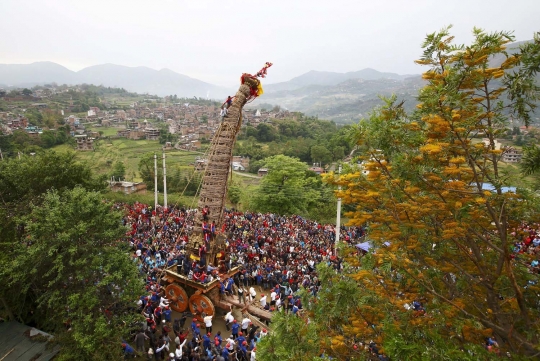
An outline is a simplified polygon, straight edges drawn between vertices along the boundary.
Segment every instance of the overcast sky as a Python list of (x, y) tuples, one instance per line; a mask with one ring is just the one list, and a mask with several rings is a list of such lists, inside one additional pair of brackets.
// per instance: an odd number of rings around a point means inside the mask
[(266, 81), (270, 83), (285, 81), (311, 70), (342, 72), (355, 71), (370, 67), (378, 70), (403, 74), (419, 73), (423, 70), (412, 62), (421, 54), (420, 45), (426, 35), (452, 23), (457, 42), (465, 43), (471, 40), (471, 30), (475, 26), (491, 31), (509, 30), (514, 32), (517, 40), (531, 40), (534, 31), (540, 31), (540, 0), (452, 0), (448, 1), (418, 0), (204, 0), (0, 0), (0, 63), (29, 63), (37, 61), (53, 61), (76, 71), (91, 65), (111, 63), (129, 66), (145, 66), (156, 69), (166, 68), (216, 85), (235, 86), (242, 72), (256, 73), (267, 60), (275, 63)]

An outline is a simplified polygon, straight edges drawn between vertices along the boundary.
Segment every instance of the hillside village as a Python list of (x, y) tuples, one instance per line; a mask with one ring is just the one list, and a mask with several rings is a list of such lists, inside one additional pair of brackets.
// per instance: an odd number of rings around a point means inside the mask
[[(8, 93), (0, 88), (0, 129), (3, 135), (9, 135), (18, 130), (22, 130), (32, 139), (39, 139), (44, 130), (57, 130), (61, 128), (70, 134), (72, 139), (69, 143), (78, 151), (92, 151), (95, 147), (94, 143), (98, 138), (158, 141), (163, 144), (164, 149), (200, 150), (202, 145), (210, 141), (219, 127), (221, 104), (214, 101), (199, 99), (180, 99), (175, 96), (160, 97), (126, 92), (125, 90), (84, 85), (70, 86), (53, 84), (20, 91), (13, 90)], [(510, 163), (520, 162), (521, 150), (511, 145), (519, 146), (524, 137), (537, 137), (540, 132), (535, 126), (521, 126), (508, 131), (507, 137), (498, 144), (498, 149), (504, 149), (503, 160)], [(296, 119), (300, 113), (291, 112), (277, 106), (270, 109), (243, 109), (243, 124), (255, 127), (262, 123), (269, 123), (278, 119)], [(46, 115), (57, 120), (51, 124), (45, 125), (33, 123), (30, 115)], [(233, 165), (237, 171), (248, 168), (249, 161), (237, 159)], [(101, 96), (94, 95), (95, 90), (112, 93)], [(202, 168), (204, 159), (197, 166)], [(92, 106), (84, 106), (87, 101)]]
[[(177, 142), (166, 142), (165, 146), (189, 150), (198, 150), (204, 142), (211, 140), (221, 121), (219, 103), (213, 102), (179, 102), (172, 95), (164, 98), (153, 97), (143, 98), (129, 102), (121, 109), (114, 109), (114, 104), (106, 98), (101, 100), (102, 106), (90, 106), (86, 112), (72, 112), (77, 107), (72, 98), (63, 103), (57, 101), (63, 95), (82, 91), (79, 86), (71, 87), (62, 86), (33, 90), (31, 96), (13, 93), (4, 95), (7, 110), (0, 111), (1, 132), (7, 136), (17, 130), (23, 130), (31, 137), (36, 138), (46, 129), (56, 129), (64, 124), (69, 126), (70, 134), (76, 141), (76, 149), (82, 151), (93, 150), (93, 141), (102, 136), (98, 128), (114, 128), (118, 131), (109, 138), (125, 138), (135, 140), (145, 139), (157, 142), (163, 133), (171, 134)], [(295, 114), (277, 107), (271, 110), (259, 109), (244, 110), (242, 116), (244, 124), (256, 127), (261, 123), (265, 123), (274, 119), (295, 118)], [(59, 122), (53, 127), (41, 127), (31, 121), (27, 115), (30, 109), (59, 115)]]

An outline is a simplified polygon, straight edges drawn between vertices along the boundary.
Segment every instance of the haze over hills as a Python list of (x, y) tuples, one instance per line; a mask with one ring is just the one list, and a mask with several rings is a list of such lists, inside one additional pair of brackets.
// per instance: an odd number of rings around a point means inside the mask
[[(270, 103), (283, 106), (291, 110), (304, 112), (309, 115), (313, 115), (342, 122), (352, 121), (380, 101), (376, 95), (380, 94), (389, 95), (393, 92), (400, 91), (410, 93), (406, 89), (411, 83), (404, 80), (411, 76), (380, 72), (368, 68), (359, 71), (343, 73), (320, 71), (310, 71), (286, 82), (271, 84), (264, 83), (265, 95), (259, 102)], [(90, 84), (124, 88), (133, 92), (154, 94), (162, 96), (175, 94), (180, 97), (199, 97), (215, 99), (223, 99), (228, 95), (234, 94), (237, 89), (228, 89), (211, 84), (180, 74), (168, 69), (156, 70), (146, 67), (131, 67), (109, 64), (91, 66), (75, 72), (53, 62), (37, 62), (30, 64), (0, 64), (0, 84), (7, 86), (29, 87), (54, 82), (58, 84)]]
[(58, 64), (51, 62), (38, 62), (30, 64), (0, 64), (0, 84), (6, 86), (15, 86), (26, 87), (54, 82), (58, 84), (80, 84), (84, 83), (98, 85), (120, 87), (133, 92), (154, 94), (162, 96), (175, 94), (180, 97), (207, 97), (220, 99), (230, 94), (231, 90), (204, 82), (175, 72), (168, 69), (156, 70), (145, 67), (132, 67), (110, 64), (105, 64), (88, 67), (76, 72), (70, 70)]
[(273, 92), (287, 90), (293, 90), (312, 85), (333, 86), (351, 79), (375, 80), (384, 79), (388, 79), (401, 80), (415, 75), (401, 75), (393, 73), (380, 72), (374, 69), (367, 68), (362, 70), (353, 72), (342, 73), (322, 71), (317, 71), (313, 70), (292, 79), (290, 81), (265, 85), (265, 92)]
[[(369, 68), (357, 71), (342, 73), (312, 70), (285, 82), (267, 84), (271, 77), (263, 80), (264, 95), (251, 104), (250, 108), (272, 105), (279, 105), (291, 111), (299, 111), (309, 115), (342, 123), (354, 122), (368, 114), (374, 107), (383, 104), (379, 97), (396, 94), (400, 100), (405, 100), (405, 109), (415, 108), (418, 91), (424, 83), (420, 75), (404, 75), (379, 71)], [(28, 87), (38, 84), (52, 83), (65, 84), (79, 84), (83, 83), (123, 88), (132, 92), (155, 94), (162, 96), (175, 94), (179, 97), (198, 97), (222, 100), (235, 93), (237, 89), (229, 89), (211, 84), (180, 74), (168, 69), (155, 70), (147, 67), (131, 67), (109, 64), (91, 66), (76, 72), (70, 70), (58, 64), (50, 62), (38, 62), (30, 64), (0, 64), (0, 86), (11, 86)], [(516, 53), (525, 41), (508, 44), (508, 54)], [(491, 59), (492, 66), (498, 66), (505, 60), (504, 55)]]
[(378, 97), (396, 94), (400, 100), (405, 100), (404, 108), (411, 110), (415, 107), (418, 90), (425, 84), (421, 77), (417, 75), (402, 79), (382, 78), (367, 80), (360, 78), (354, 78), (346, 80), (335, 85), (309, 85), (290, 90), (266, 91), (270, 86), (265, 86), (265, 93), (254, 105), (268, 104), (279, 105), (289, 110), (300, 111), (308, 115), (317, 116), (322, 119), (333, 120), (339, 123), (352, 123), (367, 115), (375, 106), (382, 105), (383, 101)]

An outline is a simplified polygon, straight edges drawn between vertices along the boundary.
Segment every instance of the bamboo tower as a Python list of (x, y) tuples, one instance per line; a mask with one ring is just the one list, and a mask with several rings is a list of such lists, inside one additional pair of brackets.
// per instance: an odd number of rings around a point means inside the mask
[[(255, 76), (248, 74), (243, 74), (241, 78), (241, 85), (227, 111), (212, 141), (208, 155), (201, 186), (198, 204), (199, 211), (196, 220), (195, 228), (189, 239), (187, 250), (191, 259), (199, 260), (199, 247), (205, 245), (204, 236), (202, 230), (202, 209), (207, 206), (209, 210), (208, 219), (209, 223), (215, 222), (217, 230), (221, 226), (225, 201), (227, 195), (228, 183), (227, 183), (231, 165), (233, 148), (242, 124), (242, 112), (244, 104), (262, 94), (262, 88), (258, 77), (265, 77), (267, 68), (271, 66), (271, 62), (266, 64)], [(217, 265), (220, 259), (224, 260), (225, 256), (223, 252), (226, 248), (226, 237), (221, 233), (212, 238), (205, 250), (205, 263)]]
[(220, 226), (224, 209), (228, 186), (228, 178), (230, 170), (233, 149), (237, 135), (242, 124), (242, 109), (250, 97), (252, 89), (257, 89), (259, 82), (256, 78), (246, 77), (236, 94), (234, 100), (215, 135), (211, 145), (203, 178), (198, 205), (199, 210), (206, 206), (210, 209), (209, 217), (210, 224), (214, 220), (216, 225)]

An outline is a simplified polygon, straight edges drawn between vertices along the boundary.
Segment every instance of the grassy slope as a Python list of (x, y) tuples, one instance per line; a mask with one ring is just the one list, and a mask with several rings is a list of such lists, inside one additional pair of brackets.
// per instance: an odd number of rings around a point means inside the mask
[[(76, 152), (77, 159), (88, 163), (97, 174), (108, 174), (116, 161), (122, 161), (126, 169), (126, 180), (141, 181), (138, 169), (138, 164), (141, 156), (148, 152), (157, 153), (160, 158), (163, 146), (156, 141), (136, 140), (122, 139), (109, 140), (103, 139), (98, 141), (94, 152)], [(193, 169), (192, 165), (197, 157), (205, 157), (199, 152), (189, 152), (174, 149), (165, 151), (168, 171), (172, 171), (173, 167), (179, 166), (188, 169)], [(129, 202), (137, 201), (150, 204), (154, 204), (154, 195), (151, 191), (144, 194), (129, 195), (109, 192), (106, 197), (115, 200)], [(253, 188), (257, 186), (260, 180), (256, 178), (244, 177), (232, 174), (233, 183), (240, 183), (245, 197), (249, 197)], [(168, 195), (168, 204), (180, 204), (188, 206), (196, 206), (197, 202), (195, 198), (172, 193)], [(58, 152), (74, 151), (72, 146), (62, 145), (54, 148)], [(114, 135), (119, 128), (95, 128), (104, 131), (104, 137), (109, 133)], [(159, 203), (163, 205), (163, 194), (159, 193)], [(162, 160), (158, 158), (158, 167), (162, 168)]]

